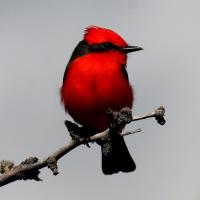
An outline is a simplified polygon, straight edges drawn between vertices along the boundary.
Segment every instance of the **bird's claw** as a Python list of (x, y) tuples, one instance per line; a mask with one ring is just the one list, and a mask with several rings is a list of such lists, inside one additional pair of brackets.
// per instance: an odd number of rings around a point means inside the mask
[(89, 145), (90, 139), (89, 137), (84, 137), (83, 140), (83, 144), (87, 146), (88, 148), (92, 147)]

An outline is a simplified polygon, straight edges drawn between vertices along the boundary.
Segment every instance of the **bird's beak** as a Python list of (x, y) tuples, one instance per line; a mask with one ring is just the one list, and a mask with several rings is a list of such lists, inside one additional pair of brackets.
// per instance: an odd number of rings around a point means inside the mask
[(131, 52), (143, 50), (143, 48), (136, 46), (128, 46), (121, 49), (121, 51), (124, 51), (126, 53), (130, 53)]

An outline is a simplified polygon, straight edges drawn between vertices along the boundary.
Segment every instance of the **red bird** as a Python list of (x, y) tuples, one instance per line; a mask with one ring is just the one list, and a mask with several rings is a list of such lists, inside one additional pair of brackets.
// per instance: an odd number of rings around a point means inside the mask
[[(63, 83), (60, 94), (61, 94), (61, 98), (66, 110), (76, 122), (97, 132), (103, 131), (108, 128), (111, 122), (110, 118), (107, 113), (108, 108), (114, 111), (120, 111), (122, 108), (127, 107), (131, 108), (133, 104), (133, 91), (128, 79), (128, 75), (126, 69), (127, 53), (135, 51), (142, 50), (142, 48), (135, 46), (129, 46), (123, 38), (113, 31), (108, 29), (95, 26), (91, 26), (86, 29), (83, 40), (79, 42), (72, 54), (64, 74)], [(119, 172), (119, 171), (126, 172), (134, 171), (136, 167), (134, 161), (130, 155), (123, 138), (116, 134), (108, 144), (101, 144), (102, 150), (102, 169), (104, 174), (111, 174)], [(107, 150), (109, 144), (109, 153)]]

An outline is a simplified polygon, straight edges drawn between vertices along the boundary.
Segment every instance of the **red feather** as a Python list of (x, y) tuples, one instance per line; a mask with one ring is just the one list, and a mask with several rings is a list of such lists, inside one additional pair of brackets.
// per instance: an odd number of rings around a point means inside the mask
[(64, 104), (66, 109), (69, 113), (75, 120), (77, 122), (83, 125), (97, 129), (99, 132), (109, 127), (110, 122), (109, 118), (106, 112), (109, 108), (113, 110), (119, 110), (125, 107), (132, 107), (133, 96), (132, 93), (132, 89), (127, 80), (124, 76), (122, 68), (126, 63), (126, 56), (117, 52), (112, 52), (100, 53), (95, 53), (80, 57), (72, 62), (70, 65), (62, 87), (61, 92), (62, 100)]
[(97, 26), (89, 26), (85, 31), (84, 40), (88, 42), (90, 44), (97, 44), (107, 42), (109, 42), (117, 46), (124, 47), (126, 47), (128, 45), (124, 39), (119, 35), (113, 31), (109, 29), (102, 28)]

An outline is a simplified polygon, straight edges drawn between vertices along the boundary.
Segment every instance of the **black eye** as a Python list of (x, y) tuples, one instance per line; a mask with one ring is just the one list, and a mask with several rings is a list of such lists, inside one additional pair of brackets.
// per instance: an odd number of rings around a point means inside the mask
[(118, 47), (109, 42), (103, 42), (105, 43), (90, 45), (89, 47), (90, 51), (97, 52), (105, 51), (112, 50), (118, 50)]
[(103, 43), (102, 46), (106, 49), (113, 49), (113, 45), (111, 43), (107, 42), (105, 43)]

